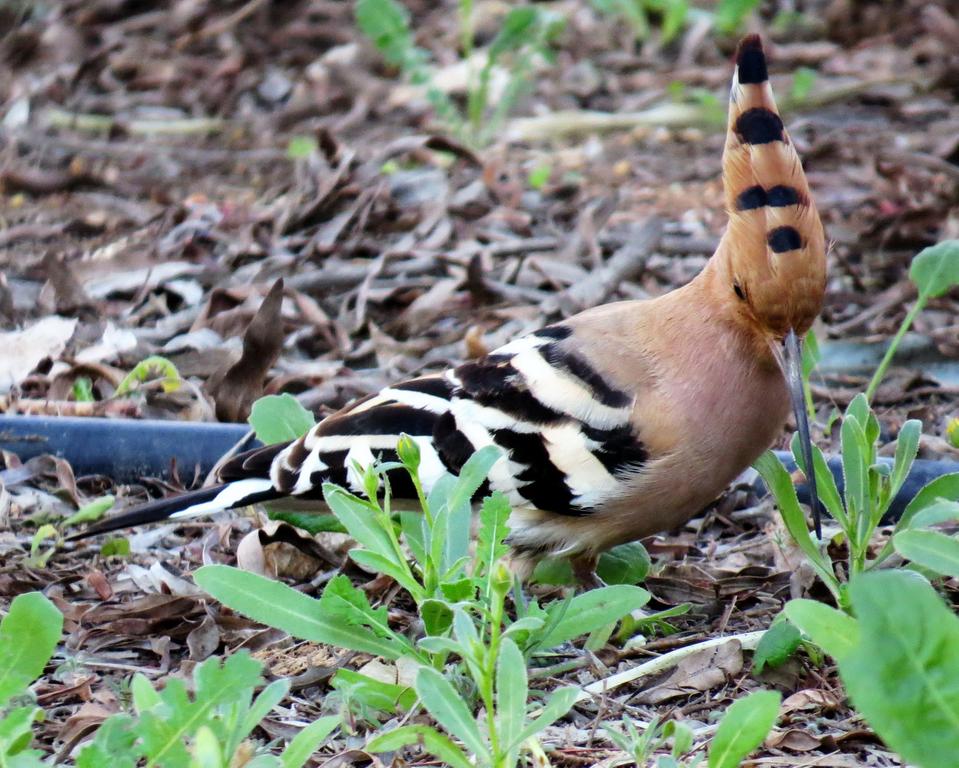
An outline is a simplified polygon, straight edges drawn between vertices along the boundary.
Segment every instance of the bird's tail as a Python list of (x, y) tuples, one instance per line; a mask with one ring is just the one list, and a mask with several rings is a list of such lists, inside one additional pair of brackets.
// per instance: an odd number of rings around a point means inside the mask
[(245, 478), (186, 493), (178, 496), (156, 500), (136, 507), (126, 512), (104, 519), (69, 537), (68, 540), (79, 540), (93, 535), (170, 519), (179, 519), (203, 516), (260, 502), (276, 499), (282, 495), (274, 489), (272, 482), (266, 478)]

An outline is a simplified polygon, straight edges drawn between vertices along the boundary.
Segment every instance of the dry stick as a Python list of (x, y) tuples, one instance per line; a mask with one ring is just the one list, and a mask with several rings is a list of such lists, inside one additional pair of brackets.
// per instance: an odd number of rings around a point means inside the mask
[(129, 418), (137, 418), (141, 416), (140, 404), (133, 400), (114, 400), (87, 402), (80, 402), (60, 400), (18, 399), (0, 395), (0, 414), (12, 411), (25, 415), (40, 415), (82, 417), (98, 417), (109, 416)]
[(598, 305), (611, 295), (619, 284), (635, 275), (643, 268), (650, 253), (656, 249), (662, 234), (662, 220), (656, 217), (651, 217), (646, 220), (635, 234), (599, 269), (594, 270), (587, 278), (543, 302), (542, 308), (547, 314), (559, 311), (566, 315), (573, 314), (587, 307)]
[(40, 119), (43, 124), (56, 128), (65, 128), (93, 132), (106, 132), (121, 124), (127, 133), (135, 135), (190, 135), (200, 133), (211, 133), (220, 131), (228, 122), (218, 118), (139, 119), (126, 120), (109, 115), (86, 113), (73, 113), (62, 109), (50, 108), (43, 111)]
[(727, 642), (738, 640), (743, 650), (755, 650), (765, 631), (755, 631), (730, 636), (714, 638), (666, 653), (656, 658), (619, 673), (585, 686), (577, 698), (577, 702), (588, 700), (595, 695), (603, 695), (618, 687), (642, 677), (658, 673), (677, 665), (686, 658), (698, 652), (715, 648)]
[(841, 336), (862, 326), (875, 317), (882, 316), (888, 311), (898, 307), (907, 301), (916, 298), (917, 292), (914, 284), (906, 281), (896, 284), (878, 295), (870, 299), (870, 304), (855, 316), (845, 321), (833, 324), (830, 330)]
[[(510, 143), (552, 139), (569, 135), (630, 129), (641, 126), (675, 128), (698, 127), (714, 127), (718, 130), (725, 129), (725, 120), (719, 123), (712, 119), (710, 111), (698, 105), (666, 103), (642, 111), (619, 113), (568, 110), (556, 112), (537, 117), (515, 119), (506, 127), (506, 140)], [(929, 87), (924, 83), (916, 83), (898, 75), (820, 89), (801, 100), (786, 98), (780, 100), (780, 106), (783, 111), (821, 106), (838, 101), (843, 101), (854, 95), (878, 86), (908, 82), (923, 90)]]
[(245, 164), (264, 163), (293, 162), (285, 150), (269, 148), (265, 149), (237, 149), (201, 148), (150, 143), (146, 145), (141, 141), (126, 141), (79, 138), (75, 136), (56, 136), (46, 135), (33, 130), (0, 128), (0, 136), (7, 136), (24, 146), (33, 149), (46, 149), (54, 147), (94, 156), (111, 158), (122, 157), (141, 157), (148, 154), (176, 155), (176, 159), (194, 164), (245, 163)]

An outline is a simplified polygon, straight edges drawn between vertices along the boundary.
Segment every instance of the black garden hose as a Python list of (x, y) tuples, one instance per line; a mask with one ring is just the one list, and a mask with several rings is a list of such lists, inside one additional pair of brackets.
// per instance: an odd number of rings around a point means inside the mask
[[(132, 482), (145, 477), (169, 478), (175, 465), (181, 478), (207, 474), (222, 456), (247, 436), (250, 427), (243, 424), (120, 419), (0, 415), (0, 449), (16, 453), (23, 461), (46, 452), (65, 458), (71, 465), (76, 475), (104, 475), (121, 482)], [(907, 504), (925, 484), (941, 475), (959, 472), (959, 462), (916, 460), (906, 481), (894, 500), (884, 522), (898, 519)], [(843, 483), (840, 459), (831, 456), (828, 461), (841, 491)], [(778, 450), (778, 454), (791, 472), (796, 468), (790, 453)], [(808, 492), (803, 484), (798, 489), (800, 500), (808, 502)], [(242, 447), (246, 449), (260, 444), (250, 438)], [(766, 493), (762, 481), (757, 479), (755, 488), (761, 493)]]

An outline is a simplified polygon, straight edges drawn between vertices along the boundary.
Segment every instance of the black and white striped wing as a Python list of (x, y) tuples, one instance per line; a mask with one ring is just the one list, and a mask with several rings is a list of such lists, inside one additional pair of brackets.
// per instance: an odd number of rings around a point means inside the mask
[[(514, 341), (484, 357), (441, 374), (414, 379), (386, 388), (327, 418), (299, 440), (279, 452), (245, 460), (235, 478), (257, 471), (268, 456), (271, 461), (269, 475), (274, 488), (284, 495), (316, 496), (323, 481), (342, 483), (358, 490), (362, 484), (353, 467), (355, 461), (363, 468), (376, 459), (393, 461), (399, 434), (406, 433), (420, 445), (422, 481), (428, 490), (446, 470), (456, 474), (474, 451), (491, 444), (504, 449), (504, 457), (493, 466), (488, 487), (480, 488), (481, 495), (495, 489), (505, 493), (514, 507), (530, 507), (562, 515), (584, 515), (618, 493), (624, 475), (646, 461), (646, 451), (631, 427), (632, 396), (611, 386), (582, 356), (568, 349), (565, 343), (572, 330), (559, 324)], [(412, 496), (415, 490), (398, 470), (390, 475), (392, 492), (399, 497)]]

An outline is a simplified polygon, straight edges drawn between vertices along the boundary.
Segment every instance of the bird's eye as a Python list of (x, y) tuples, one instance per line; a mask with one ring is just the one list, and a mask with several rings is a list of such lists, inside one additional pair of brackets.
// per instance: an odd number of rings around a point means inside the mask
[(738, 282), (734, 282), (733, 287), (735, 293), (739, 300), (744, 301), (746, 300), (746, 295), (744, 290)]

